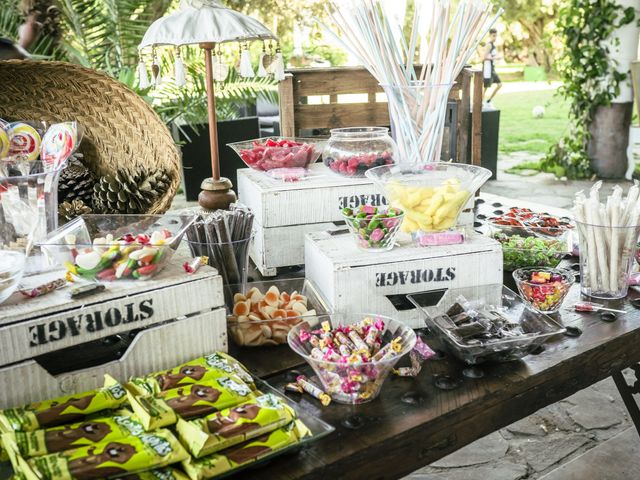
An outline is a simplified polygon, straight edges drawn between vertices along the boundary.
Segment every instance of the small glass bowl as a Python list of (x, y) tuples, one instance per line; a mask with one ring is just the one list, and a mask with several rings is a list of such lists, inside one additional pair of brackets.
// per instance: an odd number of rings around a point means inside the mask
[[(146, 280), (152, 278), (169, 263), (186, 230), (196, 218), (194, 215), (152, 215), (142, 214), (120, 215), (89, 214), (80, 216), (49, 234), (39, 246), (53, 263), (66, 267), (68, 271), (85, 279), (101, 281), (126, 280)], [(117, 240), (125, 237), (131, 240)]]
[[(335, 313), (311, 318), (293, 327), (288, 335), (288, 345), (310, 365), (320, 380), (324, 390), (336, 402), (346, 404), (359, 404), (373, 400), (379, 395), (382, 385), (393, 368), (400, 359), (414, 348), (416, 341), (415, 332), (409, 327), (398, 321), (388, 317), (372, 314), (357, 314)], [(332, 329), (343, 326), (347, 326), (361, 321), (367, 317), (384, 321), (385, 327), (382, 336), (384, 343), (401, 336), (402, 349), (394, 356), (386, 360), (354, 363), (344, 363), (313, 358), (307, 347), (300, 339), (300, 331), (310, 331), (312, 327), (328, 320)]]
[[(575, 280), (575, 276), (573, 272), (567, 269), (555, 268), (531, 267), (518, 269), (513, 272), (513, 277), (521, 296), (529, 308), (537, 312), (545, 314), (550, 314), (558, 312), (564, 300)], [(544, 276), (550, 276), (551, 283), (541, 283), (531, 278), (534, 273), (540, 273)]]
[(279, 169), (292, 169), (301, 168), (306, 170), (309, 166), (317, 161), (324, 149), (326, 141), (318, 139), (293, 137), (268, 137), (226, 144), (236, 152), (247, 166), (255, 170), (266, 172)]
[[(355, 239), (357, 246), (361, 249), (369, 251), (379, 251), (379, 252), (391, 250), (394, 246), (405, 214), (401, 210), (390, 208), (380, 208), (369, 205), (365, 205), (357, 209), (350, 209), (346, 208), (342, 210), (342, 215), (347, 226)], [(386, 216), (390, 209), (398, 213), (394, 216), (390, 217)]]
[(500, 243), (503, 251), (503, 262), (504, 270), (509, 271), (513, 271), (520, 268), (535, 267), (555, 268), (568, 252), (568, 244), (559, 239), (548, 239), (531, 236), (525, 237), (518, 235), (507, 235), (503, 233), (496, 233), (491, 236)]
[(20, 251), (0, 250), (0, 303), (2, 303), (10, 297), (18, 287), (23, 275), (25, 267), (25, 257), (24, 253)]

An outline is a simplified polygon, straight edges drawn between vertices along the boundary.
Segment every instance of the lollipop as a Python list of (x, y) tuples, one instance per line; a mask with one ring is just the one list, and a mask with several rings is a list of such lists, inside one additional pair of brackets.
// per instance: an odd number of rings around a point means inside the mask
[(8, 154), (10, 156), (24, 156), (28, 161), (32, 161), (38, 158), (40, 151), (41, 137), (35, 128), (28, 124), (21, 122), (16, 122), (8, 124), (8, 135), (10, 144)]
[(6, 157), (9, 151), (10, 144), (9, 137), (5, 129), (0, 125), (0, 159)]
[(47, 169), (51, 169), (55, 170), (67, 160), (75, 148), (77, 141), (77, 128), (75, 122), (66, 122), (52, 125), (45, 134), (42, 140), (41, 159)]

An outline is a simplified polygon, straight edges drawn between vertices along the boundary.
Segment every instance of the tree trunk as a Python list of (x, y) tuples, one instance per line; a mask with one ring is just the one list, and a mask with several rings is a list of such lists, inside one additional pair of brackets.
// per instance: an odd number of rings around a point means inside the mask
[(599, 178), (612, 179), (619, 179), (624, 178), (628, 162), (626, 152), (629, 141), (629, 129), (631, 122), (633, 102), (614, 103), (609, 106), (602, 106), (597, 109), (589, 126), (589, 131), (591, 135), (587, 153), (590, 159), (592, 168)]

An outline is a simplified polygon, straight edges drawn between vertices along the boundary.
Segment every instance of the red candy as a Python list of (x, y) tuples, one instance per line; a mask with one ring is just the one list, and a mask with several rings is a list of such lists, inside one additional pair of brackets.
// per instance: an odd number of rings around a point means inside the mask
[(144, 266), (143, 266), (137, 269), (137, 271), (140, 275), (145, 276), (149, 275), (157, 270), (158, 267), (157, 264), (152, 264)]
[(257, 141), (253, 142), (254, 147), (251, 149), (240, 150), (239, 154), (246, 164), (252, 168), (263, 171), (267, 171), (277, 168), (289, 168), (300, 167), (305, 168), (313, 161), (315, 152), (315, 144), (310, 144), (300, 143), (285, 139), (277, 141), (268, 138), (263, 144)]
[(375, 153), (363, 154), (339, 158), (325, 158), (324, 163), (335, 172), (348, 176), (362, 176), (366, 170), (379, 166), (394, 164), (390, 152), (385, 152), (381, 154)]

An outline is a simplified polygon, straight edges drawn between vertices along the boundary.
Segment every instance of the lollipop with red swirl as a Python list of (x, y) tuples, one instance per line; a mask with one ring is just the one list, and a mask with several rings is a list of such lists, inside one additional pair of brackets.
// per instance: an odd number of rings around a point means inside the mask
[(43, 137), (40, 156), (46, 170), (55, 170), (65, 163), (75, 149), (77, 142), (77, 126), (76, 122), (64, 122), (51, 125)]

